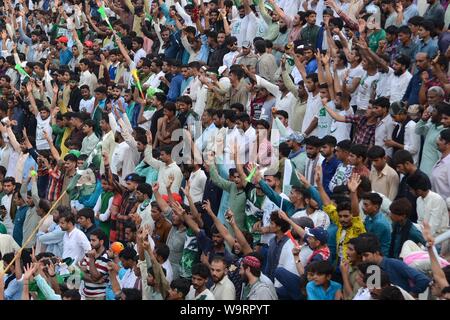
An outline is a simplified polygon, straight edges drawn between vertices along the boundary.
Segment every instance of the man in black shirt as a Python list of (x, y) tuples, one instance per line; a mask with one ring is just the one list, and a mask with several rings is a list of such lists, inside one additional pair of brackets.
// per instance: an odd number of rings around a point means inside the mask
[(416, 202), (417, 198), (410, 190), (408, 185), (406, 181), (408, 177), (414, 174), (424, 176), (428, 182), (428, 185), (431, 190), (431, 183), (427, 175), (421, 171), (417, 167), (414, 163), (412, 156), (409, 151), (405, 150), (398, 150), (393, 157), (393, 164), (396, 168), (397, 172), (404, 175), (400, 182), (396, 199), (404, 198), (405, 197), (409, 200), (412, 205), (412, 208), (410, 218), (411, 222), (417, 223), (418, 215), (417, 217)]

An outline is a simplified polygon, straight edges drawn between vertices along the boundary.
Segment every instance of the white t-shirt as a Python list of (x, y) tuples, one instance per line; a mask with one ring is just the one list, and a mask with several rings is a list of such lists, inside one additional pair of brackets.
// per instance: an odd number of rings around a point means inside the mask
[(90, 99), (86, 100), (82, 99), (79, 106), (80, 112), (86, 112), (90, 114), (91, 114), (94, 108), (95, 97), (91, 97)]
[[(319, 111), (322, 106), (321, 98), (319, 93), (315, 96), (314, 97), (312, 93), (308, 92), (308, 97), (306, 110), (303, 121), (302, 126), (302, 132), (304, 132), (309, 126), (313, 120), (315, 116), (319, 113)], [(317, 135), (317, 127), (309, 134), (312, 135)]]
[(389, 69), (387, 73), (385, 73), (379, 72), (379, 78), (377, 84), (376, 93), (376, 97), (387, 97), (390, 95), (392, 83), (391, 80), (392, 76), (394, 76), (394, 71), (393, 69), (389, 67)]
[(47, 141), (44, 137), (44, 131), (47, 132), (48, 136), (51, 137), (52, 135), (52, 129), (50, 124), (51, 120), (51, 116), (44, 120), (41, 117), (40, 113), (38, 113), (36, 117), (37, 122), (36, 131), (36, 149), (39, 150), (46, 150), (50, 149), (50, 147)]
[(151, 125), (151, 121), (150, 121), (152, 117), (156, 110), (156, 109), (152, 110), (146, 110), (143, 112), (143, 116), (147, 121), (141, 124), (139, 124), (139, 128), (140, 127), (148, 131), (149, 130), (150, 130)]
[[(324, 106), (322, 106), (319, 110), (319, 111), (315, 117), (318, 118), (317, 132), (317, 136), (322, 139), (325, 136), (330, 134), (331, 130), (332, 120), (333, 120), (329, 114), (326, 110)], [(329, 103), (328, 101), (328, 106), (334, 110), (335, 110), (335, 106), (334, 102), (330, 101)]]
[(359, 87), (358, 85), (357, 96), (357, 101), (356, 105), (358, 106), (358, 110), (367, 110), (369, 103), (371, 99), (371, 95), (373, 88), (371, 87), (375, 86), (379, 78), (379, 74), (377, 71), (377, 73), (373, 75), (368, 75), (366, 71), (361, 79)]
[(403, 75), (397, 76), (394, 74), (391, 75), (390, 82), (390, 103), (392, 103), (396, 101), (401, 101), (405, 93), (410, 81), (412, 77), (411, 72), (407, 71), (402, 74)]
[[(338, 144), (341, 141), (350, 139), (350, 133), (352, 125), (351, 123), (338, 122), (333, 119), (331, 125), (331, 127), (330, 134), (336, 138)], [(350, 106), (347, 110), (339, 110), (341, 111), (336, 110), (339, 115), (345, 116), (349, 115), (353, 115), (353, 110)]]
[[(358, 66), (354, 68), (350, 68), (349, 71), (348, 77), (346, 83), (347, 88), (351, 87), (352, 83), (353, 83), (353, 79), (358, 78), (362, 79), (362, 76), (363, 78), (365, 72), (360, 63)], [(357, 97), (358, 89), (356, 89), (351, 95), (350, 107), (357, 104)]]

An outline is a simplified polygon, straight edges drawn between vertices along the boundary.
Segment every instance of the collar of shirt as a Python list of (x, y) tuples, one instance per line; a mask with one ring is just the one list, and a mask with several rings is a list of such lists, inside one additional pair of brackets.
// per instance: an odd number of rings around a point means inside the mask
[(367, 219), (372, 222), (374, 222), (380, 219), (382, 214), (379, 212), (377, 213), (372, 217), (368, 216), (367, 215)]

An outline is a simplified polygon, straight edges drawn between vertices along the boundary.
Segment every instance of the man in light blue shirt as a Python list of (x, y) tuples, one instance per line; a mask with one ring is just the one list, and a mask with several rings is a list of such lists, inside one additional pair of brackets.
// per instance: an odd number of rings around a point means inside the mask
[(415, 16), (419, 16), (419, 13), (416, 4), (412, 3), (412, 0), (402, 0), (401, 2), (403, 6), (403, 16), (402, 25), (404, 25), (406, 26), (410, 18), (414, 17)]
[(214, 109), (206, 109), (203, 113), (201, 117), (202, 125), (204, 129), (202, 133), (199, 138), (194, 142), (199, 152), (202, 153), (206, 150), (211, 149), (218, 131), (218, 129), (213, 121)]
[[(22, 271), (20, 263), (20, 259), (15, 261), (15, 262), (8, 271), (3, 277), (4, 287), (4, 300), (21, 300), (22, 296), (23, 287), (22, 276)], [(14, 258), (15, 254), (14, 252), (4, 254), (2, 259), (3, 261), (3, 265), (6, 266), (10, 264)]]
[(432, 39), (431, 34), (432, 30), (434, 30), (434, 25), (432, 21), (426, 20), (420, 24), (418, 32), (418, 35), (420, 39), (419, 43), (418, 52), (424, 52), (428, 54), (426, 55), (432, 59), (436, 56), (436, 55), (438, 51), (438, 44), (437, 39)]

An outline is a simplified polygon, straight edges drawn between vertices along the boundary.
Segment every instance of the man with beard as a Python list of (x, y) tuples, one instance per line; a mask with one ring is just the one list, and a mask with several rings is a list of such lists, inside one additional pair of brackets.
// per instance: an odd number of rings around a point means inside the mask
[[(80, 103), (82, 99), (81, 86), (79, 87), (80, 78), (78, 74), (76, 73), (71, 73), (70, 81), (69, 82), (70, 92), (70, 96), (68, 106), (68, 108), (72, 109), (72, 111), (77, 112), (81, 111), (80, 110)], [(82, 86), (87, 86), (89, 89), (89, 86), (85, 85)], [(92, 103), (93, 105), (93, 101), (92, 99)]]
[(105, 245), (108, 245), (108, 239), (105, 233), (99, 229), (95, 229), (90, 235), (90, 243), (92, 250), (88, 251), (80, 264), (84, 273), (82, 287), (82, 293), (86, 300), (104, 300), (106, 295), (106, 289), (108, 282), (108, 278), (109, 274), (107, 265), (110, 260), (109, 260)]
[(267, 46), (264, 40), (257, 40), (254, 44), (255, 48), (255, 52), (259, 55), (257, 64), (256, 65), (256, 69), (257, 73), (260, 77), (272, 82), (275, 80), (274, 77), (277, 70), (277, 66), (275, 57), (271, 54), (266, 51)]
[(210, 271), (207, 265), (200, 263), (192, 266), (192, 284), (189, 292), (187, 296), (186, 295), (186, 300), (215, 300), (213, 293), (207, 289), (206, 285), (210, 276)]
[(90, 116), (94, 109), (94, 107), (95, 97), (91, 95), (90, 91), (89, 86), (85, 85), (81, 86), (80, 86), (79, 90), (80, 90), (81, 99), (79, 102), (79, 111), (82, 112), (88, 113)]
[(320, 27), (316, 25), (316, 18), (317, 14), (315, 11), (309, 10), (308, 10), (305, 15), (306, 20), (307, 24), (302, 30), (300, 34), (301, 39), (309, 46), (313, 47), (315, 50), (316, 46), (316, 42)]
[(12, 177), (6, 177), (3, 181), (3, 188), (2, 192), (5, 193), (1, 199), (1, 203), (0, 214), (2, 218), (4, 224), (8, 232), (8, 234), (12, 234), (13, 229), (14, 225), (13, 223), (15, 215), (17, 209), (15, 204), (13, 200), (14, 192), (16, 185), (16, 180)]
[(388, 95), (386, 92), (386, 96), (389, 96), (390, 100), (390, 104), (396, 101), (400, 101), (403, 98), (412, 76), (408, 70), (410, 64), (410, 60), (407, 56), (401, 55), (395, 58), (392, 65), (394, 72), (391, 76), (389, 81), (390, 85), (390, 90)]
[(138, 185), (142, 182), (142, 178), (136, 174), (132, 173), (125, 178), (126, 186), (125, 188), (121, 187), (123, 191), (123, 200), (119, 208), (116, 219), (115, 225), (110, 228), (117, 231), (117, 241), (124, 243), (126, 243), (125, 232), (125, 223), (133, 218), (130, 214), (132, 210), (137, 203), (136, 192)]
[(221, 256), (225, 260), (228, 266), (233, 260), (233, 256), (232, 255), (225, 246), (224, 242), (224, 238), (214, 225), (212, 226), (210, 231), (211, 233), (211, 237), (209, 237), (204, 229), (201, 229), (191, 216), (187, 215), (183, 215), (184, 221), (188, 227), (193, 231), (197, 238), (198, 246), (202, 253), (201, 259), (202, 263), (209, 267), (210, 267), (212, 261), (215, 256)]
[(304, 172), (301, 172), (305, 177), (309, 184), (315, 185), (315, 181), (314, 178), (316, 169), (319, 165), (321, 168), (324, 158), (321, 154), (320, 151), (322, 144), (321, 140), (315, 136), (311, 136), (304, 140), (306, 147), (306, 151), (307, 159)]
[(75, 113), (75, 112), (71, 114), (70, 123), (70, 125), (73, 129), (70, 134), (70, 135), (64, 143), (67, 148), (70, 148), (70, 146), (73, 142), (81, 144), (85, 136), (83, 132), (84, 121), (85, 121), (88, 116), (86, 114), (80, 113)]
[(209, 53), (207, 63), (208, 66), (212, 68), (218, 68), (223, 65), (223, 59), (224, 57), (228, 52), (229, 51), (227, 47), (223, 42), (220, 45), (218, 42), (218, 33), (215, 31), (209, 31), (211, 32), (207, 33), (208, 39), (208, 43)]
[(426, 52), (418, 52), (415, 57), (415, 63), (417, 71), (412, 77), (409, 83), (405, 93), (401, 101), (407, 102), (408, 106), (419, 104), (419, 93), (422, 86), (422, 74), (424, 71), (428, 71), (428, 74), (431, 74), (430, 67), (430, 59)]
[[(329, 135), (320, 140), (322, 145), (320, 151), (321, 154), (324, 158), (322, 165), (323, 179), (321, 183), (320, 183), (324, 188), (327, 194), (331, 197), (332, 192), (328, 187), (330, 182), (335, 174), (337, 169), (341, 162), (336, 156), (334, 152), (337, 142), (334, 136)], [(319, 185), (316, 186), (319, 187)]]
[[(363, 222), (360, 217), (359, 210), (353, 210), (349, 201), (344, 201), (337, 204), (333, 203), (323, 187), (320, 183), (321, 177), (321, 173), (317, 172), (316, 177), (318, 188), (323, 204), (323, 209), (333, 223), (339, 227), (336, 234), (336, 255), (338, 258), (338, 265), (343, 261), (348, 261), (347, 250), (350, 240), (366, 232)], [(360, 178), (358, 174), (353, 174), (347, 185), (349, 189), (351, 198), (356, 197), (357, 200), (357, 189), (360, 183)]]
[(223, 56), (222, 65), (224, 65), (229, 69), (234, 63), (236, 57), (240, 54), (238, 48), (237, 38), (235, 37), (228, 37), (226, 40), (226, 46), (229, 52), (227, 53)]
[(210, 266), (211, 278), (214, 284), (211, 288), (211, 292), (212, 292), (216, 300), (235, 300), (235, 286), (227, 276), (228, 268), (228, 264), (223, 257), (217, 256), (212, 259)]
[(252, 52), (252, 45), (250, 41), (243, 41), (242, 44), (241, 52), (236, 56), (232, 63), (233, 64), (238, 64), (252, 67), (256, 67), (256, 66), (258, 62), (258, 56)]
[(431, 183), (429, 180), (428, 176), (419, 169), (418, 169), (412, 156), (409, 151), (405, 150), (400, 150), (395, 153), (393, 158), (393, 162), (398, 173), (399, 173), (403, 176), (400, 182), (397, 195), (396, 200), (402, 198), (407, 198), (410, 202), (412, 206), (411, 214), (409, 218), (412, 222), (416, 223), (418, 218), (416, 209), (417, 201), (417, 196), (413, 193), (412, 193), (407, 184), (407, 177), (414, 175), (420, 175), (425, 177), (428, 181), (428, 188), (431, 189)]
[(86, 253), (92, 249), (91, 245), (88, 239), (84, 233), (80, 230), (75, 227), (76, 220), (75, 219), (75, 215), (71, 212), (64, 212), (59, 218), (59, 223), (61, 230), (65, 232), (63, 239), (63, 252), (61, 257), (64, 259), (69, 258), (73, 259), (73, 264), (76, 265), (81, 262), (84, 257)]
[(274, 287), (272, 283), (264, 281), (265, 282), (261, 281), (261, 272), (262, 264), (260, 260), (256, 257), (252, 255), (247, 255), (243, 260), (241, 264), (240, 271), (241, 277), (246, 284), (243, 291), (242, 290), (241, 300), (278, 300), (278, 298)]
[(94, 90), (95, 96), (95, 101), (97, 102), (94, 106), (94, 108), (91, 114), (91, 119), (94, 120), (95, 124), (95, 131), (96, 135), (100, 137), (101, 135), (101, 131), (100, 124), (99, 126), (103, 113), (104, 109), (106, 108), (107, 96), (107, 88), (103, 86), (99, 86)]
[[(442, 109), (447, 107), (444, 105), (439, 105), (435, 106), (429, 106), (423, 113), (421, 120), (416, 125), (415, 133), (424, 136), (424, 141), (420, 166), (420, 170), (430, 177), (434, 165), (439, 159), (440, 155), (437, 144), (437, 139), (440, 133), (444, 128), (440, 121), (441, 121)], [(433, 87), (428, 90), (429, 93), (433, 91), (442, 91), (442, 89), (438, 87)]]

